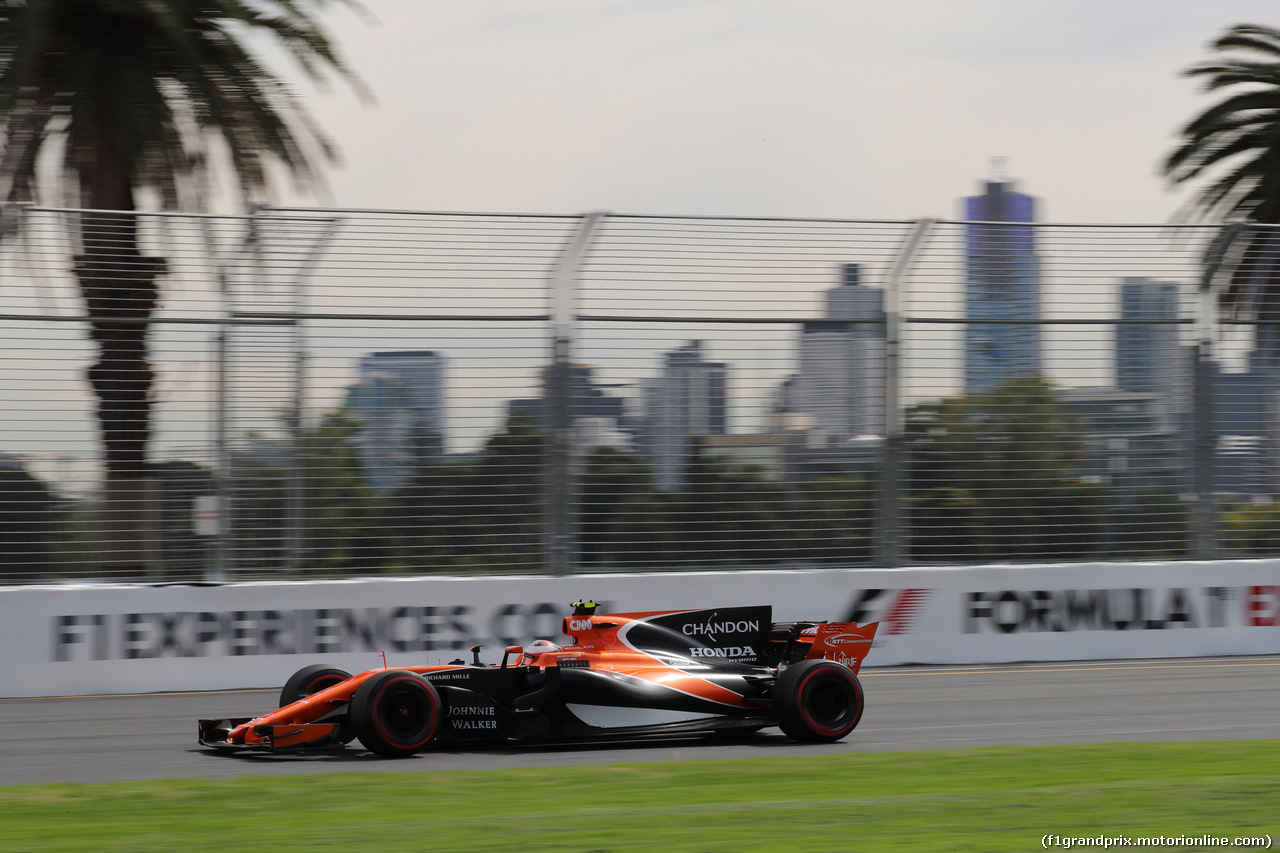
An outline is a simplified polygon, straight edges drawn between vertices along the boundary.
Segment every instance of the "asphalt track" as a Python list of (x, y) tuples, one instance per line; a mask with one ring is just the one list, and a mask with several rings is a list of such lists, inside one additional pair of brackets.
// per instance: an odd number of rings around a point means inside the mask
[(1011, 745), (1266, 739), (1280, 739), (1280, 657), (1225, 658), (868, 669), (862, 675), (868, 705), (862, 723), (846, 741), (830, 745), (799, 745), (770, 729), (731, 744), (700, 737), (681, 740), (433, 751), (402, 760), (379, 759), (353, 745), (342, 752), (299, 756), (227, 756), (199, 748), (194, 740), (197, 717), (254, 715), (273, 708), (277, 691), (257, 690), (38, 699), (0, 699), (0, 786), (65, 782), (91, 783), (176, 777), (213, 779), (239, 776), (373, 771), (418, 772), (523, 767), (596, 765), (621, 762), (834, 754)]

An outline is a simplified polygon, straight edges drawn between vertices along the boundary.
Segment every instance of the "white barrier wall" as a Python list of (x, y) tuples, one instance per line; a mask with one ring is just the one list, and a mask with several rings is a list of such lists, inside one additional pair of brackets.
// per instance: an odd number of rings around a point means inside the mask
[(210, 587), (85, 585), (0, 588), (0, 697), (23, 697), (279, 686), (296, 668), (321, 661), (355, 671), (388, 665), (429, 664), (470, 657), (469, 646), (484, 644), (483, 661), (499, 661), (504, 646), (557, 635), (570, 601), (591, 597), (615, 612), (773, 604), (775, 620), (845, 620), (882, 623), (866, 666), (918, 663), (974, 663), (1280, 653), (1280, 560), (1153, 564), (1089, 564), (878, 570), (839, 570), (601, 575), (562, 577), (423, 578), (303, 583), (254, 583)]

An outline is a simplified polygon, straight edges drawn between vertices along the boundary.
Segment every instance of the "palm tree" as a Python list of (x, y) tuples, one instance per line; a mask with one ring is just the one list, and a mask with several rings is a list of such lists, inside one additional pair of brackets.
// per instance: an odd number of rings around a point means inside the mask
[(1181, 141), (1163, 163), (1164, 173), (1176, 184), (1203, 179), (1207, 182), (1190, 203), (1188, 213), (1206, 219), (1240, 219), (1243, 225), (1225, 231), (1206, 252), (1206, 280), (1212, 279), (1219, 268), (1230, 272), (1220, 296), (1220, 304), (1234, 315), (1250, 318), (1257, 326), (1258, 349), (1274, 357), (1280, 354), (1280, 227), (1280, 167), (1280, 30), (1259, 25), (1237, 25), (1229, 29), (1210, 46), (1219, 56), (1189, 67), (1184, 74), (1202, 79), (1208, 92), (1226, 91), (1228, 96), (1204, 110), (1181, 130)]
[[(84, 208), (78, 224), (79, 250), (74, 265), (98, 357), (86, 376), (95, 396), (105, 462), (107, 503), (129, 514), (146, 499), (152, 375), (148, 359), (148, 329), (157, 303), (164, 259), (141, 255), (136, 214), (140, 195), (172, 209), (197, 203), (211, 171), (228, 166), (244, 201), (269, 189), (268, 166), (276, 162), (302, 186), (315, 185), (314, 164), (333, 157), (332, 149), (285, 86), (251, 51), (250, 43), (265, 33), (285, 48), (311, 80), (330, 72), (355, 82), (317, 22), (322, 0), (0, 0), (0, 201), (37, 201), (54, 187), (68, 206)], [(125, 530), (113, 531), (135, 555), (123, 559), (135, 565), (148, 559), (136, 516)], [(61, 143), (61, 169), (50, 169), (44, 153)]]

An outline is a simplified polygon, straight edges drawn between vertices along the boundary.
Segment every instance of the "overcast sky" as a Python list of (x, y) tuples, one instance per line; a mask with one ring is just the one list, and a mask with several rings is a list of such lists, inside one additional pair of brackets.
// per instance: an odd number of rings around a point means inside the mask
[(1180, 125), (1212, 100), (1179, 72), (1206, 56), (1206, 44), (1234, 22), (1280, 24), (1280, 4), (1264, 0), (774, 0), (366, 0), (365, 18), (334, 5), (322, 18), (351, 66), (376, 97), (367, 105), (341, 82), (319, 91), (298, 83), (312, 113), (339, 146), (343, 163), (330, 171), (328, 195), (278, 199), (347, 207), (496, 212), (704, 214), (896, 219), (929, 216), (957, 218), (959, 197), (973, 193), (999, 156), (1021, 189), (1040, 198), (1043, 222), (1167, 222), (1188, 194), (1170, 190), (1157, 171)]

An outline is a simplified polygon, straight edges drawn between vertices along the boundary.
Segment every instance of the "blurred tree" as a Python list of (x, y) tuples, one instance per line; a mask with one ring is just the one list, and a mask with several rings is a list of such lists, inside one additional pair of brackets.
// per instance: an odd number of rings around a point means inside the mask
[(1273, 357), (1280, 356), (1280, 228), (1268, 227), (1280, 224), (1280, 29), (1248, 24), (1231, 27), (1210, 46), (1217, 56), (1187, 68), (1185, 75), (1203, 79), (1206, 90), (1227, 92), (1226, 97), (1204, 110), (1181, 130), (1179, 145), (1167, 156), (1162, 168), (1173, 183), (1208, 181), (1188, 206), (1187, 213), (1207, 219), (1238, 218), (1254, 224), (1227, 230), (1210, 245), (1205, 258), (1207, 276), (1211, 278), (1220, 267), (1230, 273), (1220, 296), (1221, 305), (1234, 314), (1255, 321), (1259, 348)]
[(680, 504), (667, 491), (647, 489), (627, 496), (621, 502), (611, 526), (606, 555), (595, 559), (613, 567), (631, 569), (654, 568), (669, 568), (685, 564), (687, 558), (677, 537), (675, 519)]
[(301, 469), (305, 478), (302, 490), (302, 543), (301, 566), (308, 571), (330, 571), (339, 574), (356, 569), (367, 570), (379, 567), (384, 556), (386, 532), (380, 529), (381, 503), (364, 476), (357, 441), (360, 423), (342, 410), (325, 413), (316, 426), (302, 429), (301, 438)]
[(786, 494), (779, 485), (767, 479), (759, 467), (734, 462), (711, 453), (700, 440), (694, 439), (682, 490), (676, 495), (672, 521), (682, 560), (688, 565), (768, 563), (793, 558), (794, 554), (780, 546), (782, 526), (778, 511), (786, 505)]
[(58, 502), (41, 481), (19, 468), (0, 466), (0, 583), (28, 582), (46, 576), (51, 568), (50, 538), (60, 511)]
[(226, 521), (236, 565), (248, 567), (255, 571), (278, 571), (286, 568), (286, 547), (287, 507), (289, 496), (289, 473), (286, 460), (275, 442), (251, 431), (245, 438), (248, 449), (236, 451), (232, 456), (231, 471), (233, 497)]
[(385, 510), (386, 539), (391, 553), (392, 569), (425, 572), (453, 569), (533, 571), (542, 565), (542, 464), (545, 436), (531, 417), (513, 414), (499, 431), (490, 436), (474, 461), (428, 462), (387, 500)]
[[(387, 531), (380, 528), (385, 518), (382, 503), (363, 476), (356, 438), (360, 424), (340, 409), (325, 413), (318, 423), (300, 430), (296, 457), (284, 446), (251, 433), (247, 437), (252, 450), (235, 455), (232, 528), (238, 563), (254, 570), (324, 572), (340, 575), (349, 571), (380, 569), (385, 561)], [(294, 465), (303, 482), (299, 483), (291, 469)]]
[(425, 464), (384, 503), (384, 520), (392, 570), (420, 573), (463, 566), (462, 556), (474, 552), (476, 537), (483, 522), (474, 503), (475, 466), (467, 462), (430, 462)]
[(800, 502), (786, 526), (786, 541), (792, 542), (790, 558), (800, 562), (814, 561), (844, 565), (865, 564), (872, 557), (874, 499), (872, 483), (855, 479), (845, 473), (833, 470), (824, 473), (803, 489)]
[(543, 544), (542, 483), (546, 437), (533, 418), (514, 414), (508, 420), (503, 430), (490, 437), (482, 452), (468, 504), (483, 518), (478, 526), (482, 531), (480, 543), (492, 565), (505, 570), (533, 570), (543, 565)]
[(1280, 502), (1260, 505), (1240, 505), (1225, 512), (1223, 516), (1224, 543), (1234, 554), (1252, 557), (1273, 557), (1280, 553)]
[[(113, 561), (119, 566), (155, 562), (154, 521), (146, 511), (154, 486), (145, 463), (151, 428), (151, 373), (147, 337), (166, 260), (141, 254), (137, 217), (139, 193), (151, 193), (166, 209), (198, 203), (216, 165), (226, 163), (244, 200), (268, 187), (269, 163), (278, 163), (303, 186), (317, 182), (312, 163), (334, 156), (329, 143), (316, 131), (286, 85), (255, 57), (252, 48), (272, 36), (313, 80), (330, 70), (354, 81), (318, 24), (316, 12), (327, 0), (0, 0), (0, 201), (37, 201), (43, 180), (53, 173), (64, 204), (88, 209), (79, 218), (79, 252), (74, 263), (98, 356), (87, 375), (95, 396), (106, 465), (107, 524), (120, 544)], [(41, 155), (60, 146), (61, 170), (49, 170)]]
[(1119, 557), (1130, 558), (1170, 557), (1185, 558), (1189, 556), (1190, 540), (1189, 534), (1190, 514), (1188, 504), (1174, 489), (1151, 489), (1142, 492), (1130, 500), (1110, 507), (1106, 521), (1110, 536), (1110, 546)]
[(1052, 385), (1040, 376), (1029, 376), (1006, 381), (993, 391), (919, 406), (909, 412), (907, 430), (911, 459), (911, 555), (918, 559), (1058, 559), (1075, 557), (1098, 547), (1104, 494), (1101, 487), (1080, 482), (1074, 475), (1084, 447), (1079, 423), (1062, 411)]
[(585, 568), (656, 568), (752, 565), (854, 564), (867, 562), (871, 549), (872, 486), (837, 470), (825, 471), (803, 487), (786, 487), (756, 466), (739, 464), (709, 451), (700, 441), (693, 441), (682, 488), (674, 492), (655, 488), (643, 458), (608, 448), (597, 448), (589, 455), (583, 477), (581, 523), (581, 565)]
[(619, 540), (620, 526), (630, 502), (653, 490), (649, 468), (643, 457), (604, 446), (593, 448), (586, 458), (582, 476), (580, 506), (580, 563), (583, 568), (594, 569), (627, 563), (626, 543)]
[(198, 496), (216, 494), (216, 485), (211, 469), (188, 461), (168, 461), (152, 465), (151, 469), (160, 486), (161, 541), (165, 579), (170, 581), (199, 579), (203, 577), (206, 566), (208, 543), (194, 533), (195, 500)]

